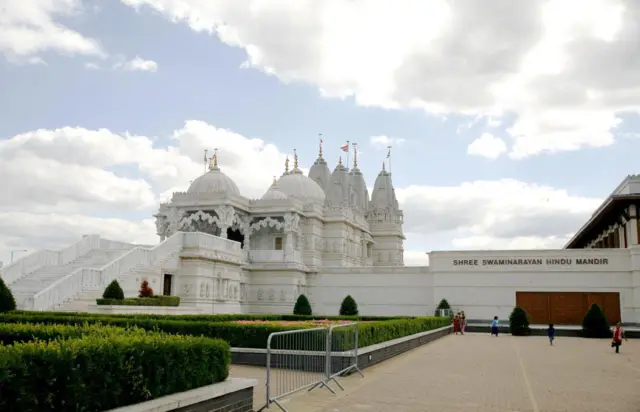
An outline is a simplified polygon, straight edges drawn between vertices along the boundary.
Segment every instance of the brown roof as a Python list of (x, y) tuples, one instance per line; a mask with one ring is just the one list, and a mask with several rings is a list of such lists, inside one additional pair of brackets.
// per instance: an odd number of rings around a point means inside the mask
[(626, 194), (624, 195), (613, 195), (608, 198), (591, 217), (576, 233), (569, 242), (565, 245), (565, 249), (579, 248), (583, 247), (585, 243), (592, 240), (593, 234), (601, 232), (605, 227), (615, 223), (629, 205), (640, 203), (640, 194)]

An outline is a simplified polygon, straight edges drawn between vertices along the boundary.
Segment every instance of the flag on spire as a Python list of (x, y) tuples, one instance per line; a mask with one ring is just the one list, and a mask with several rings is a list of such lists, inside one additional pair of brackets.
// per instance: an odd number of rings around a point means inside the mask
[(390, 158), (391, 152), (391, 146), (388, 146), (388, 152), (386, 157), (387, 159)]
[(340, 147), (340, 149), (344, 152), (349, 152), (349, 145), (348, 143), (345, 145)]

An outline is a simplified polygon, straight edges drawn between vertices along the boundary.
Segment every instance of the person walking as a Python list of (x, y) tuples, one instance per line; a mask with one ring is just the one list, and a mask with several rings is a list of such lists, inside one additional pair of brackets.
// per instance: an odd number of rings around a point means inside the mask
[(554, 345), (553, 344), (555, 337), (555, 332), (556, 332), (553, 324), (549, 324), (549, 326), (547, 330), (547, 334), (550, 342), (550, 345)]
[(458, 314), (456, 314), (453, 319), (453, 326), (454, 334), (456, 335), (461, 331), (460, 324), (460, 318)]
[(460, 314), (461, 332), (461, 333), (463, 336), (466, 328), (466, 316), (463, 310), (462, 312), (461, 310)]
[(491, 324), (491, 333), (492, 337), (494, 334), (497, 338), (498, 337), (499, 331), (500, 323), (498, 319), (498, 316), (494, 316), (494, 318)]
[(617, 322), (614, 330), (613, 331), (613, 339), (611, 345), (613, 347), (615, 347), (615, 353), (619, 353), (619, 349), (622, 344), (622, 339), (628, 340), (626, 337), (623, 329), (620, 322)]

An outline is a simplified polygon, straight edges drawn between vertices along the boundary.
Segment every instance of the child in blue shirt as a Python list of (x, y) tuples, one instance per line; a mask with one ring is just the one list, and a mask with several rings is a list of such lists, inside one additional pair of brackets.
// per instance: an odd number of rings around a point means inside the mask
[(555, 329), (553, 325), (554, 324), (549, 324), (549, 326), (547, 330), (548, 337), (550, 342), (550, 345), (553, 345), (553, 342), (555, 338)]
[(495, 316), (491, 324), (491, 335), (495, 335), (497, 338), (499, 331), (500, 323), (498, 319), (498, 316)]

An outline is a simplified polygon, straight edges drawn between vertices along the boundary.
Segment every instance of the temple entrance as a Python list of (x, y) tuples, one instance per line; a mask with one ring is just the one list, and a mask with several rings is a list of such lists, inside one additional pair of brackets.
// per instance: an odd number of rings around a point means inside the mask
[(236, 230), (229, 228), (227, 230), (227, 237), (229, 240), (236, 241), (241, 243), (241, 247), (244, 247), (244, 236), (239, 230), (235, 229)]
[(529, 315), (531, 324), (552, 324), (580, 325), (585, 315), (592, 304), (597, 303), (602, 309), (610, 324), (614, 324), (620, 320), (620, 297), (618, 292), (516, 292), (516, 304), (524, 309)]
[(170, 274), (164, 274), (163, 289), (163, 295), (167, 296), (171, 296), (172, 284), (172, 277), (174, 277)]

